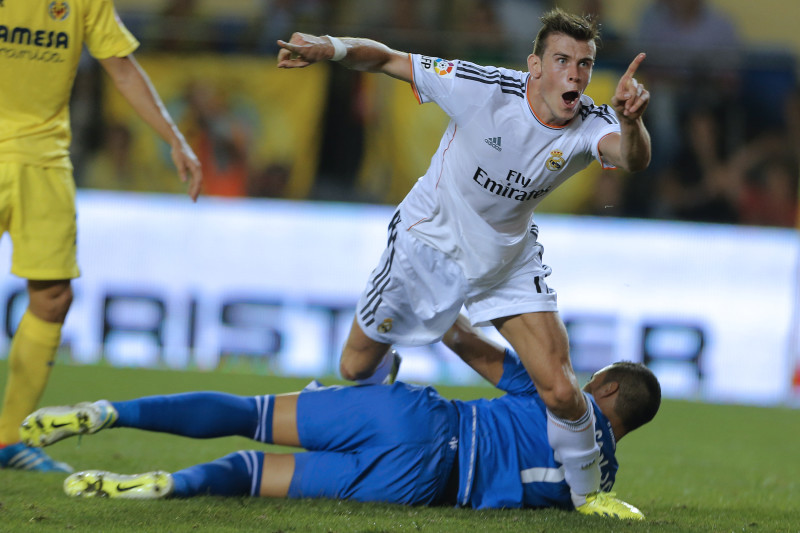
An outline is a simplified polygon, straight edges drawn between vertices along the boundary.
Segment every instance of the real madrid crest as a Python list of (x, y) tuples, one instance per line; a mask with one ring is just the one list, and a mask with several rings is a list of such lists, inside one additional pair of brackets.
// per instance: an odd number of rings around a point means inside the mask
[(386, 318), (382, 323), (377, 326), (377, 328), (378, 332), (383, 333), (387, 333), (392, 330), (393, 320), (390, 318)]
[(552, 171), (556, 171), (561, 170), (564, 166), (566, 162), (563, 157), (563, 153), (559, 150), (553, 150), (550, 152), (550, 156), (547, 160), (545, 165), (548, 170)]

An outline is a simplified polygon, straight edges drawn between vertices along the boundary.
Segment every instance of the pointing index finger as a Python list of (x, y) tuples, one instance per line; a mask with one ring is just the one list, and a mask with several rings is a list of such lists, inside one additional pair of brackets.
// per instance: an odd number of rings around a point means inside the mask
[(623, 77), (628, 77), (632, 78), (639, 66), (646, 57), (646, 53), (639, 53), (634, 59), (629, 66)]
[(278, 41), (277, 39), (277, 44), (282, 48), (290, 50), (294, 50), (295, 46), (294, 44), (279, 39)]

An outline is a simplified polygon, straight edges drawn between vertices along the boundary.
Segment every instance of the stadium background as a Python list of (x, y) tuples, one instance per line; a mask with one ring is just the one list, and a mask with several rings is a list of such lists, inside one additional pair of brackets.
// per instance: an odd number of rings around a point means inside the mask
[[(314, 376), (331, 374), (359, 292), (382, 247), (390, 211), (424, 170), (447, 120), (436, 106), (418, 106), (406, 84), (322, 64), (299, 72), (275, 69), (275, 38), (288, 38), (292, 30), (375, 37), (398, 49), (519, 68), (538, 27), (537, 15), (554, 2), (517, 0), (267, 1), (116, 0), (121, 18), (143, 44), (137, 56), (205, 165), (206, 195), (195, 206), (184, 196), (163, 144), (134, 116), (90, 57), (82, 63), (72, 100), (73, 158), (79, 193), (81, 279), (75, 282), (76, 300), (65, 327), (61, 362)], [(604, 43), (589, 92), (599, 102), (607, 101), (621, 72), (639, 48), (651, 54), (639, 77), (653, 93), (648, 119), (657, 152), (652, 169), (632, 177), (592, 166), (545, 201), (538, 217), (578, 371), (589, 372), (617, 358), (644, 360), (658, 371), (668, 396), (715, 401), (797, 405), (800, 392), (800, 238), (798, 234), (800, 111), (797, 71), (800, 37), (794, 27), (800, 6), (780, 1), (717, 0), (705, 2), (719, 20), (729, 22), (738, 40), (719, 38), (729, 34), (675, 29), (681, 40), (643, 43), (645, 11), (656, 3), (689, 4), (696, 0), (602, 1), (555, 1), (568, 10), (597, 12), (604, 27)], [(475, 379), (440, 346), (405, 351), (403, 378), (445, 384), (475, 383)], [(24, 306), (23, 282), (7, 276), (0, 285), (4, 326), (3, 352)], [(5, 238), (1, 256), (7, 264), (9, 244)]]

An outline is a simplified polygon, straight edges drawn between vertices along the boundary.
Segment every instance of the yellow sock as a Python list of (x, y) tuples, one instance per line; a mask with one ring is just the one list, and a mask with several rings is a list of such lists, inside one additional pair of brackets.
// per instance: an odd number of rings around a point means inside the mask
[(0, 444), (12, 444), (19, 440), (19, 427), (26, 416), (35, 410), (46, 386), (60, 341), (62, 324), (43, 321), (35, 316), (30, 311), (26, 311), (13, 338), (8, 359), (8, 373), (2, 410), (0, 414)]

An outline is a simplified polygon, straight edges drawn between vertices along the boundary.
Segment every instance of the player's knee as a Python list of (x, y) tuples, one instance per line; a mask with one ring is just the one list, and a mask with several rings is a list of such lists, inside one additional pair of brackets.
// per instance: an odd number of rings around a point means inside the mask
[(350, 381), (354, 380), (353, 373), (343, 358), (339, 361), (339, 372), (342, 378), (346, 380), (350, 380)]
[(585, 412), (585, 404), (582, 393), (578, 387), (571, 380), (564, 379), (552, 384), (553, 385), (545, 390), (539, 390), (541, 397), (551, 412), (558, 417), (570, 420), (580, 418)]
[(370, 376), (371, 372), (362, 365), (357, 364), (349, 358), (343, 356), (340, 361), (339, 370), (343, 379), (353, 381), (360, 379), (363, 379)]
[(64, 322), (64, 321), (73, 301), (73, 292), (69, 284), (64, 290), (55, 295), (48, 303), (48, 312), (52, 322)]
[(381, 344), (370, 340), (359, 345), (355, 345), (349, 340), (343, 349), (340, 361), (340, 374), (344, 379), (353, 381), (366, 379), (373, 375), (390, 348), (390, 345)]
[(29, 297), (30, 295), (29, 307), (32, 313), (39, 318), (48, 322), (63, 323), (70, 308), (73, 300), (73, 291), (69, 282), (58, 282), (54, 283), (36, 282), (29, 283)]

